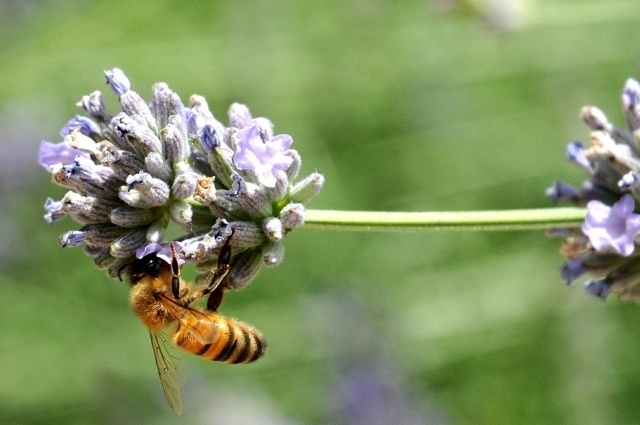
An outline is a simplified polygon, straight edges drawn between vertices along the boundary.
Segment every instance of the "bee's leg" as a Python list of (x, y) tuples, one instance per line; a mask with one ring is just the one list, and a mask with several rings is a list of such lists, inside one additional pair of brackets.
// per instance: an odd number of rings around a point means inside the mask
[[(207, 309), (211, 311), (216, 311), (222, 302), (222, 297), (226, 288), (226, 287), (218, 282), (212, 286), (208, 285), (206, 286), (202, 286), (195, 290), (189, 290), (180, 297), (180, 304), (184, 305), (188, 305), (195, 301), (208, 295), (207, 302)], [(188, 287), (183, 285), (183, 290), (187, 290)]]
[(231, 234), (226, 240), (219, 253), (216, 267), (213, 271), (210, 281), (207, 287), (207, 293), (213, 292), (227, 276), (230, 270), (231, 253), (231, 249), (230, 242), (235, 230), (232, 229)]
[(212, 291), (211, 291), (207, 300), (207, 310), (216, 312), (222, 301), (225, 289), (225, 286), (219, 285)]
[(172, 282), (172, 293), (175, 299), (180, 299), (180, 270), (179, 263), (175, 247), (173, 242), (170, 242), (170, 247), (172, 256), (171, 257)]
[[(209, 295), (207, 302), (207, 308), (212, 311), (216, 311), (222, 301), (224, 289), (224, 285), (221, 284), (230, 272), (231, 250), (230, 241), (235, 231), (232, 228), (231, 233), (220, 250), (216, 267), (210, 273), (209, 283), (205, 286), (197, 290), (193, 291), (189, 290), (181, 296), (179, 287), (180, 283), (180, 272), (178, 260), (172, 243), (171, 242), (172, 254), (172, 271), (174, 275), (172, 281), (172, 290), (174, 295), (185, 306), (190, 304), (199, 299)], [(177, 283), (177, 289), (173, 287)]]

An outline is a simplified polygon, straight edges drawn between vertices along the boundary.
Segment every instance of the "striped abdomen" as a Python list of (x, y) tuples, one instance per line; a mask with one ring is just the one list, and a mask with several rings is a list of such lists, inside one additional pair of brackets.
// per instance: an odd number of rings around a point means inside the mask
[(267, 344), (260, 332), (249, 325), (226, 317), (216, 313), (197, 312), (201, 314), (194, 315), (189, 314), (184, 317), (173, 335), (174, 342), (188, 352), (198, 355), (210, 360), (234, 364), (247, 363), (257, 360), (266, 352)]

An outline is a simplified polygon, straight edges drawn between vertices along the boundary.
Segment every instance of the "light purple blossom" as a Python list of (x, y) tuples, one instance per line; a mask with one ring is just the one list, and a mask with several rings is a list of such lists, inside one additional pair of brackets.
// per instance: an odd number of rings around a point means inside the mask
[(89, 155), (77, 149), (71, 148), (66, 142), (56, 143), (58, 144), (45, 141), (42, 141), (39, 148), (38, 155), (38, 163), (48, 171), (50, 171), (50, 166), (57, 164), (71, 164), (78, 155), (85, 157)]
[[(155, 254), (159, 258), (166, 262), (166, 263), (171, 264), (172, 258), (172, 254), (170, 246), (168, 243), (161, 244), (155, 243), (151, 243), (143, 245), (137, 249), (136, 254), (136, 258), (141, 259), (148, 255)], [(180, 252), (183, 248), (183, 244), (178, 241), (174, 241), (174, 247), (176, 252)], [(185, 260), (179, 257), (178, 256), (178, 261), (180, 266), (184, 264)]]
[(583, 233), (588, 237), (591, 244), (596, 251), (602, 251), (610, 248), (624, 256), (630, 256), (633, 252), (635, 248), (634, 240), (640, 233), (640, 215), (633, 214), (635, 203), (633, 197), (627, 194), (611, 207), (599, 201), (590, 201), (587, 205), (587, 214), (584, 222), (582, 228)]
[(276, 175), (277, 171), (286, 171), (293, 162), (293, 158), (284, 154), (293, 142), (291, 136), (284, 134), (274, 136), (269, 140), (263, 141), (261, 136), (259, 127), (254, 124), (237, 132), (238, 143), (237, 146), (237, 151), (234, 156), (233, 161), (237, 168), (241, 170), (251, 170), (255, 171), (261, 184), (267, 187), (274, 187), (276, 184)]

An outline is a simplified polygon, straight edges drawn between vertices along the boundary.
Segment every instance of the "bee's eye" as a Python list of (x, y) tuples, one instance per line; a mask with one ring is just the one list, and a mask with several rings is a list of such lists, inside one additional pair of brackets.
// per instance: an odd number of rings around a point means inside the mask
[(153, 276), (157, 276), (160, 271), (160, 267), (161, 267), (159, 259), (154, 255), (150, 255), (142, 259), (143, 262), (142, 267), (144, 273)]

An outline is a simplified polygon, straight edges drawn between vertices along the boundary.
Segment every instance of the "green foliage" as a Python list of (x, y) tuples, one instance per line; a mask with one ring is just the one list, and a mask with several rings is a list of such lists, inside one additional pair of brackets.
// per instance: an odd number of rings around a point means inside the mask
[(636, 400), (640, 395), (638, 307), (613, 300), (603, 304), (563, 285), (557, 270), (564, 259), (556, 252), (560, 241), (547, 239), (541, 232), (400, 234), (365, 234), (299, 229), (286, 238), (286, 260), (279, 268), (264, 270), (250, 287), (227, 297), (221, 311), (255, 325), (269, 339), (270, 353), (253, 365), (232, 367), (185, 356), (184, 418), (176, 419), (164, 404), (146, 332), (129, 310), (126, 284), (106, 279), (79, 250), (58, 248), (56, 237), (73, 226), (66, 219), (48, 228), (42, 217), (44, 198), (63, 196), (34, 161), (40, 138), (58, 142), (59, 128), (73, 115), (79, 97), (100, 88), (113, 109), (116, 103), (103, 82), (102, 71), (116, 66), (124, 69), (135, 90), (148, 97), (152, 83), (165, 81), (186, 100), (193, 92), (205, 96), (215, 114), (223, 117), (231, 101), (245, 102), (256, 116), (269, 116), (279, 133), (291, 134), (303, 159), (303, 172), (322, 171), (328, 181), (312, 208), (388, 210), (461, 210), (547, 207), (542, 191), (557, 177), (577, 184), (583, 176), (563, 159), (565, 143), (589, 135), (577, 117), (583, 104), (599, 105), (613, 122), (622, 123), (620, 94), (625, 78), (637, 75), (640, 19), (635, 1), (532, 1), (528, 24), (510, 33), (489, 28), (481, 13), (438, 13), (425, 1), (221, 2), (144, 1), (146, 2), (33, 2), (18, 14), (18, 2), (6, 2), (0, 34), (0, 144), (3, 160), (26, 151), (24, 162), (1, 174), (3, 259), (0, 263), (0, 366), (0, 422), (20, 424), (238, 423), (240, 416), (254, 422), (341, 423), (342, 381), (353, 368), (389, 370), (396, 394), (407, 399), (405, 407), (426, 421), (434, 416), (458, 424), (611, 424), (640, 422)]

